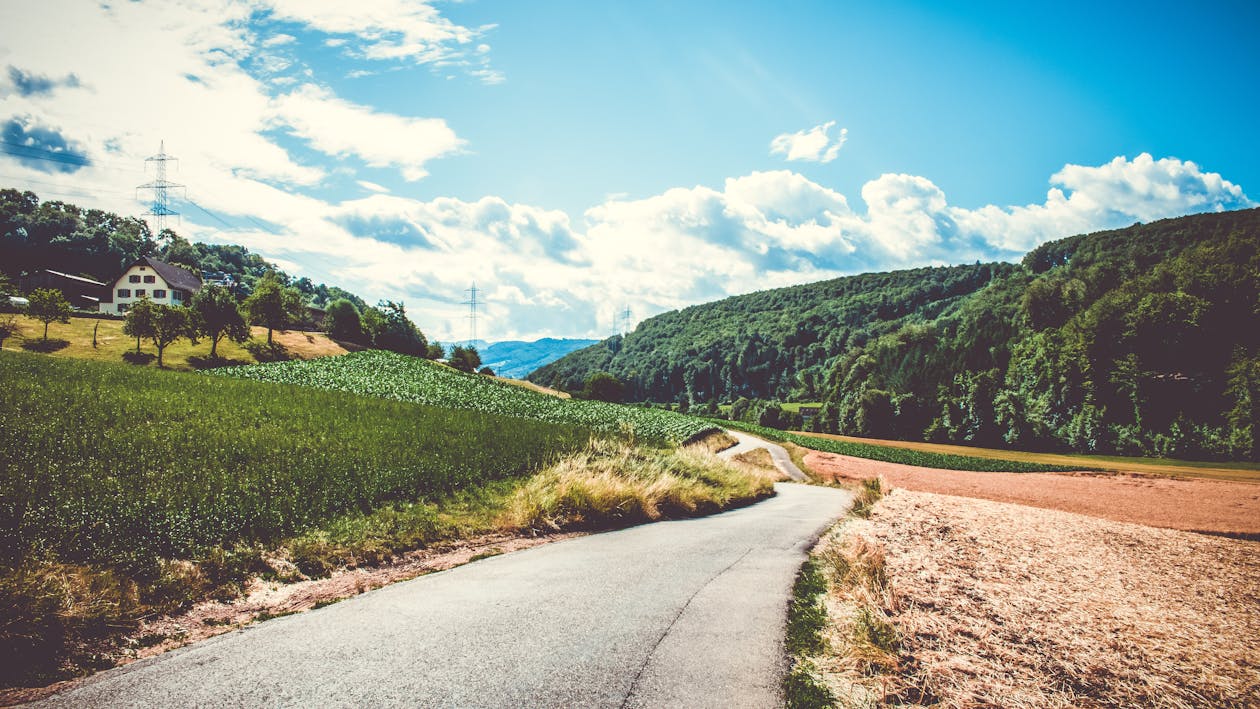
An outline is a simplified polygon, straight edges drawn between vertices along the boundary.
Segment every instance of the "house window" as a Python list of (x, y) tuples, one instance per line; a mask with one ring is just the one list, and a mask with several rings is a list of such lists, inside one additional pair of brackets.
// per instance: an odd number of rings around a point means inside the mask
[(118, 312), (121, 313), (127, 312), (129, 308), (129, 303), (119, 303), (117, 309)]
[(146, 289), (136, 289), (134, 292), (136, 298), (146, 297)]
[(143, 278), (143, 282), (149, 284), (155, 283), (155, 276), (151, 275), (145, 275)]
[(165, 299), (167, 296), (167, 291), (163, 289), (155, 289), (153, 292), (153, 299)]
[(117, 297), (122, 298), (127, 298), (131, 297), (131, 293), (130, 289), (119, 288), (117, 291)]
[(177, 290), (173, 290), (171, 296), (173, 301), (179, 302), (183, 300), (183, 293)]
[(140, 283), (142, 278), (138, 275), (131, 275), (127, 278), (129, 283)]

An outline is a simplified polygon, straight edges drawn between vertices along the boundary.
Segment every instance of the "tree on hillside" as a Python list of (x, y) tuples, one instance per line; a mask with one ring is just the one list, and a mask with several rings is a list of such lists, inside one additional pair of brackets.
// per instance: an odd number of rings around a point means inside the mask
[(180, 306), (155, 305), (152, 329), (150, 338), (157, 350), (157, 361), (159, 367), (163, 367), (163, 355), (165, 348), (179, 339), (188, 338), (196, 345), (195, 335), (188, 308)]
[(331, 338), (358, 342), (364, 338), (364, 331), (359, 311), (350, 300), (342, 298), (334, 301), (328, 305), (324, 324), (325, 328)]
[(237, 342), (243, 342), (250, 337), (250, 330), (241, 313), (234, 296), (224, 287), (217, 285), (208, 285), (199, 290), (193, 297), (191, 303), (193, 326), (195, 332), (206, 336), (211, 342), (210, 359), (217, 359), (217, 345), (225, 336)]
[(454, 346), (448, 359), (450, 366), (458, 370), (470, 373), (475, 372), (481, 365), (479, 353), (475, 347), (470, 347)]
[(380, 309), (373, 307), (367, 307), (360, 311), (360, 322), (364, 338), (367, 344), (376, 347), (377, 338), (385, 327), (385, 317)]
[(426, 358), (432, 360), (439, 360), (445, 358), (445, 350), (442, 345), (436, 342), (429, 343)]
[(423, 357), (428, 354), (428, 340), (407, 316), (403, 302), (384, 301), (376, 308), (382, 314), (382, 322), (375, 336), (374, 343), (376, 347), (414, 356)]
[(495, 373), (491, 367), (484, 366), (479, 369), (477, 373), (485, 376), (494, 377)]
[(285, 285), (272, 273), (256, 281), (252, 294), (245, 300), (244, 305), (250, 323), (268, 328), (267, 343), (269, 347), (273, 344), (273, 330), (279, 330), (283, 332), (301, 320), (304, 315), (304, 304), (300, 293), (295, 289)]
[(147, 298), (142, 298), (130, 304), (125, 317), (123, 328), (124, 334), (136, 338), (136, 355), (140, 353), (141, 338), (152, 337), (155, 314), (155, 304)]
[(71, 306), (62, 293), (56, 289), (37, 289), (29, 295), (29, 303), (28, 312), (30, 316), (44, 323), (43, 339), (46, 343), (48, 336), (48, 327), (51, 322), (68, 323), (72, 310)]
[(625, 396), (625, 384), (612, 374), (605, 372), (596, 372), (589, 377), (583, 391), (583, 397), (589, 399), (608, 402), (621, 403)]

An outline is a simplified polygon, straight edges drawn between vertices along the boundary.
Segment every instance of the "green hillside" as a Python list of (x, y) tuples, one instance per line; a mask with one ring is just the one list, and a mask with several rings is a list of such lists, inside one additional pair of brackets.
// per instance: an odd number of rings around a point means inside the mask
[(1049, 242), (1029, 253), (1020, 265), (988, 264), (870, 274), (741, 296), (666, 314), (644, 321), (634, 333), (579, 351), (533, 373), (532, 381), (574, 391), (593, 371), (607, 371), (627, 381), (632, 398), (660, 401), (731, 402), (740, 398), (824, 401), (822, 412), (810, 426), (819, 431), (864, 436), (1056, 450), (1216, 459), (1257, 459), (1260, 379), (1260, 209), (1184, 217)]

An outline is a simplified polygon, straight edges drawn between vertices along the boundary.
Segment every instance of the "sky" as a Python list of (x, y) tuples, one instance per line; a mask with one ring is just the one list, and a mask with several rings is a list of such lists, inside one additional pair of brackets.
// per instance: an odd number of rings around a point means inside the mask
[(816, 2), (603, 2), (556, 0), (167, 0), (160, 2), (43, 0), (0, 3), (0, 186), (134, 216), (146, 211), (146, 159), (160, 148), (178, 158), (167, 178), (187, 186), (171, 195), (180, 217), (167, 225), (194, 241), (243, 244), (295, 274), (345, 288), (369, 300), (401, 300), (426, 335), (443, 341), (468, 338), (466, 289), (475, 281), (484, 299), (477, 335), (494, 340), (608, 336), (627, 307), (633, 323), (661, 312), (737, 294), (875, 270), (1013, 259), (1046, 240), (1186, 214), (1257, 206), (1246, 189), (1260, 195), (1259, 46), (1249, 36), (1260, 23), (1260, 5), (1252, 1), (1200, 3)]

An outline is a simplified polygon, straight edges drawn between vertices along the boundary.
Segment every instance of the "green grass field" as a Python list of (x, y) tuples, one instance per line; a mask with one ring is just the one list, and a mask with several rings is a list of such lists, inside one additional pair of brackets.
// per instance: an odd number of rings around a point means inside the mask
[[(122, 333), (123, 322), (119, 320), (73, 317), (69, 324), (51, 323), (48, 330), (49, 341), (66, 343), (46, 353), (54, 356), (110, 362), (129, 362), (136, 366), (156, 367), (156, 351), (151, 342), (141, 341), (141, 358), (132, 357), (136, 349), (136, 341)], [(285, 346), (293, 357), (304, 359), (344, 354), (347, 350), (321, 333), (289, 331), (273, 333), (275, 340)], [(202, 339), (196, 346), (184, 339), (168, 347), (163, 357), (166, 368), (180, 370), (198, 369), (207, 364), (198, 360), (208, 358), (211, 343)], [(27, 316), (19, 316), (20, 335), (4, 341), (4, 350), (19, 350), (40, 346), (44, 324)], [(225, 339), (218, 344), (218, 355), (230, 364), (247, 364), (255, 361), (252, 355), (238, 344)], [(266, 341), (265, 328), (254, 327), (251, 334), (255, 340)], [(92, 345), (94, 328), (96, 328), (96, 347)]]
[(680, 443), (714, 430), (713, 424), (706, 420), (667, 411), (593, 401), (559, 398), (478, 375), (464, 374), (426, 360), (382, 351), (365, 351), (342, 356), (303, 361), (280, 362), (207, 371), (212, 376), (284, 383), (454, 408), (466, 409), (519, 418), (583, 426), (597, 431), (614, 432), (629, 429), (636, 436), (652, 441), (667, 443)]
[(349, 512), (370, 510), (390, 501), (415, 501), (534, 470), (561, 455), (585, 445), (591, 434), (589, 427), (516, 418), (224, 377), (213, 377), (4, 351), (0, 356), (0, 412), (0, 561), (12, 565), (31, 555), (51, 553), (59, 559), (126, 566), (139, 573), (157, 557), (191, 557), (208, 547), (242, 541), (272, 541)]

